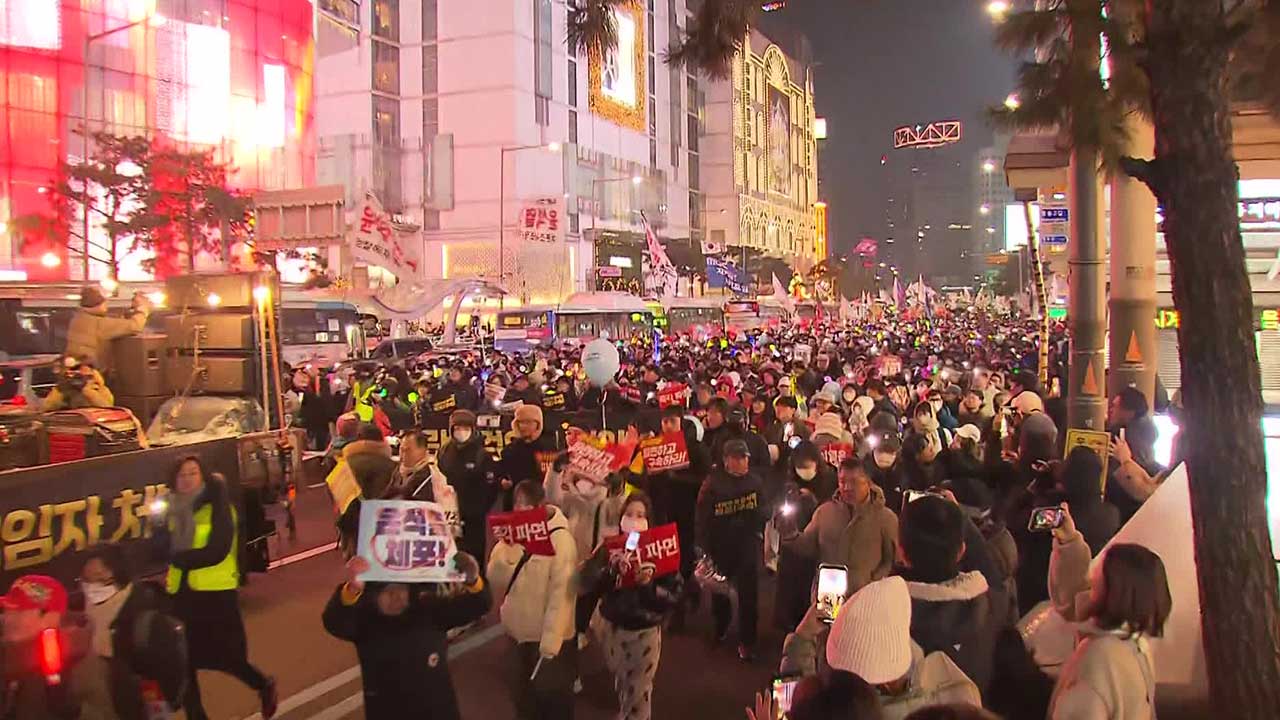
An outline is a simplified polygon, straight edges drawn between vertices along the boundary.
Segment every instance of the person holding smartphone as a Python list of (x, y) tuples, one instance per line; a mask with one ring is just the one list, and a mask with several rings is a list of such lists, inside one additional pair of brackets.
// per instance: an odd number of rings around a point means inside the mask
[[(580, 573), (581, 590), (600, 594), (600, 603), (591, 623), (592, 630), (600, 640), (607, 666), (613, 675), (622, 720), (646, 720), (650, 719), (653, 685), (661, 653), (663, 621), (680, 603), (684, 580), (678, 572), (655, 579), (653, 567), (639, 566), (634, 587), (621, 587), (620, 557), (611, 559), (608, 549), (601, 543), (583, 564)], [(649, 529), (652, 509), (649, 497), (640, 490), (627, 496), (619, 526), (620, 533), (629, 536), (624, 551), (637, 559), (640, 534)]]

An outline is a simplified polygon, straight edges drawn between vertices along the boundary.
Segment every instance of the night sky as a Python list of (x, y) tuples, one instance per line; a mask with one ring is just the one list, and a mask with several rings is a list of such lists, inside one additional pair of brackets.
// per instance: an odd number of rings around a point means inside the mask
[[(759, 27), (766, 34), (799, 31), (808, 37), (817, 64), (815, 94), (817, 116), (828, 119), (829, 139), (819, 142), (819, 172), (822, 197), (828, 201), (833, 252), (845, 252), (863, 235), (885, 240), (885, 210), (891, 187), (879, 159), (888, 154), (890, 164), (919, 165), (927, 152), (942, 155), (928, 162), (942, 178), (934, 178), (963, 188), (972, 184), (972, 165), (978, 151), (991, 144), (993, 133), (984, 117), (985, 108), (1002, 100), (1012, 90), (1015, 63), (992, 45), (992, 25), (981, 0), (790, 0), (785, 10), (766, 14)], [(963, 142), (941, 150), (892, 150), (892, 130), (898, 126), (959, 118), (964, 124)], [(901, 252), (904, 238), (899, 236), (895, 247)]]

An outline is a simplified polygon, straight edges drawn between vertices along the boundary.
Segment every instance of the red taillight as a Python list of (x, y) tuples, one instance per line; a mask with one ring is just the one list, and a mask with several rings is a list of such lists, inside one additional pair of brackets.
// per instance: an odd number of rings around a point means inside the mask
[(25, 396), (19, 394), (10, 400), (10, 404), (17, 406), (27, 406), (27, 400)]
[(49, 685), (60, 684), (63, 668), (63, 659), (59, 631), (55, 628), (47, 628), (41, 632), (39, 639), (39, 658), (41, 671)]

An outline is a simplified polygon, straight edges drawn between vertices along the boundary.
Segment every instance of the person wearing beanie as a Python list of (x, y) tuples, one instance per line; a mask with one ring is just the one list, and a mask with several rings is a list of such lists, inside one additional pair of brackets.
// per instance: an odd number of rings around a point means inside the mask
[(524, 404), (516, 408), (513, 423), (514, 437), (510, 443), (503, 448), (496, 472), (499, 482), (503, 511), (510, 511), (512, 504), (512, 489), (522, 481), (531, 480), (541, 485), (546, 473), (558, 451), (555, 435), (545, 431), (542, 410), (540, 406)]
[(459, 409), (451, 414), (449, 422), (449, 437), (439, 450), (437, 466), (457, 494), (459, 513), (462, 525), (461, 549), (478, 559), (484, 557), (486, 541), (486, 517), (498, 496), (495, 464), (485, 445), (483, 436), (476, 429), (476, 414), (469, 410)]
[(887, 576), (892, 569), (896, 552), (898, 525), (896, 514), (885, 505), (884, 492), (874, 484), (860, 460), (848, 457), (839, 467), (836, 494), (819, 507), (801, 533), (788, 515), (780, 514), (775, 518), (784, 546), (802, 556), (814, 559), (820, 564), (842, 565), (848, 569), (848, 593), (855, 592), (868, 583)]
[(901, 508), (905, 481), (904, 464), (901, 458), (901, 442), (895, 433), (886, 437), (872, 436), (876, 438), (875, 444), (862, 459), (862, 463), (872, 481), (883, 493), (887, 507), (897, 513)]
[[(981, 707), (981, 696), (975, 684), (945, 653), (938, 651), (927, 654), (911, 638), (912, 602), (907, 583), (901, 577), (888, 577), (863, 587), (845, 602), (827, 633), (825, 648), (826, 667), (856, 676), (874, 687), (880, 700), (884, 720), (902, 720), (918, 709), (945, 703), (968, 703)], [(820, 664), (817, 657), (824, 628), (815, 609), (785, 642), (783, 669), (806, 674), (816, 673)]]
[(851, 434), (845, 431), (841, 417), (837, 412), (831, 411), (817, 416), (813, 440), (815, 444), (820, 446), (833, 443), (852, 442)]
[(98, 369), (105, 377), (110, 378), (112, 356), (110, 343), (118, 338), (141, 333), (145, 326), (151, 307), (150, 303), (142, 293), (135, 294), (129, 317), (113, 317), (108, 315), (107, 300), (96, 286), (88, 286), (82, 291), (79, 308), (72, 317), (67, 329), (65, 356), (73, 357)]
[(824, 389), (813, 395), (809, 404), (810, 410), (810, 416), (814, 418), (819, 418), (825, 413), (834, 411), (838, 412), (836, 405), (839, 391), (838, 386), (832, 390)]

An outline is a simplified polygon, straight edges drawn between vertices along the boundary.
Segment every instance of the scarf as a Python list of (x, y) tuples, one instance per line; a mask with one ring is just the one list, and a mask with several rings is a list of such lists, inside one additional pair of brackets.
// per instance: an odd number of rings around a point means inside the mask
[(120, 611), (130, 596), (133, 586), (129, 583), (108, 600), (100, 604), (86, 604), (85, 611), (91, 621), (92, 635), (91, 641), (94, 652), (101, 657), (108, 658), (113, 657), (112, 626)]
[(175, 554), (193, 548), (195, 529), (194, 513), (196, 505), (201, 493), (197, 492), (188, 494), (173, 492), (168, 495), (168, 524), (170, 532), (170, 551)]

